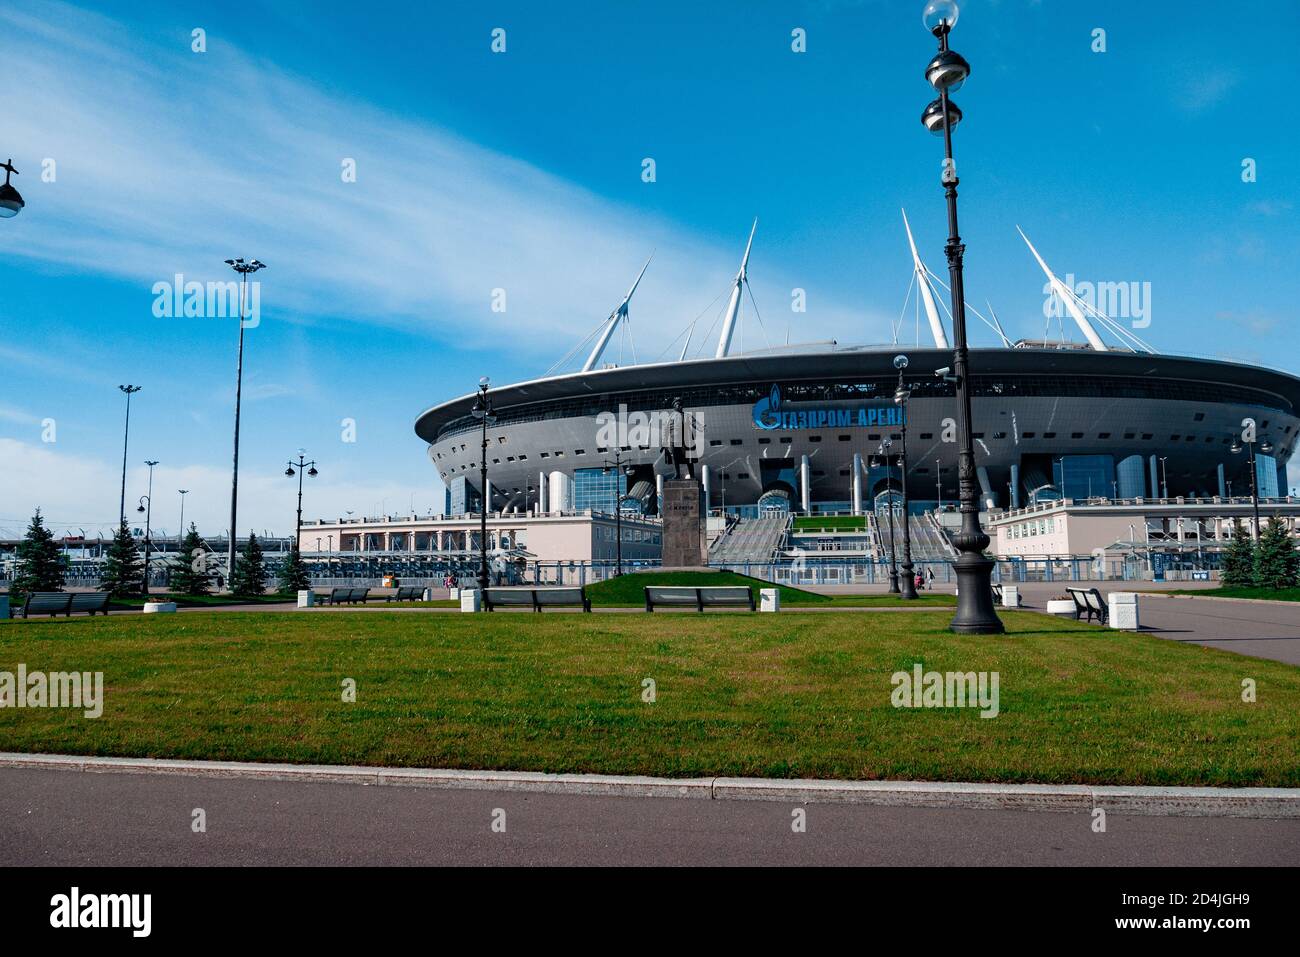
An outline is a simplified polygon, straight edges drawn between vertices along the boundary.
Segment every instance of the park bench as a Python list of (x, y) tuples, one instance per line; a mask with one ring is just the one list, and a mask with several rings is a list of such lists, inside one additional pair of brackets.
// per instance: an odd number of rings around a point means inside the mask
[(368, 599), (369, 588), (358, 588), (336, 587), (331, 589), (327, 599), (329, 605), (344, 604), (354, 604), (358, 602), (364, 602)]
[(702, 587), (680, 586), (645, 586), (646, 611), (653, 613), (655, 606), (674, 607), (693, 607), (702, 614), (706, 606), (746, 606), (751, 613), (756, 610), (752, 589), (747, 586), (710, 586)]
[(109, 603), (111, 596), (109, 592), (81, 592), (72, 594), (72, 600), (69, 615), (73, 612), (86, 612), (92, 616), (97, 612), (107, 615)]
[(389, 602), (415, 601), (421, 599), (423, 594), (423, 588), (419, 586), (399, 586), (393, 594), (385, 596), (385, 600)]
[(1001, 584), (996, 582), (991, 584), (991, 588), (995, 604), (996, 605), (1001, 606), (1003, 602), (1003, 592)]
[[(27, 595), (21, 610), (22, 617), (26, 619), (35, 614), (46, 614), (52, 617), (60, 613), (71, 616), (73, 593), (63, 592), (32, 592)], [(17, 617), (18, 609), (14, 608), (13, 615)]]
[(585, 588), (580, 587), (548, 587), (542, 588), (520, 587), (490, 587), (483, 590), (483, 600), (486, 611), (494, 611), (496, 607), (531, 607), (533, 611), (540, 613), (545, 606), (556, 607), (564, 606), (581, 608), (583, 612), (591, 612), (591, 601), (585, 594)]
[(1105, 624), (1107, 620), (1107, 607), (1100, 593), (1096, 588), (1082, 589), (1067, 587), (1067, 591), (1075, 603), (1075, 617), (1077, 621), (1082, 614), (1087, 621), (1092, 621), (1095, 617), (1098, 622)]

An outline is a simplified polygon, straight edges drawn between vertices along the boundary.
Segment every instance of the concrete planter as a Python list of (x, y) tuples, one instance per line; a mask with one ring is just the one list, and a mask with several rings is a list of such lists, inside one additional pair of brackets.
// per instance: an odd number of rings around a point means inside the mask
[(1075, 611), (1075, 604), (1073, 600), (1064, 600), (1054, 599), (1047, 602), (1046, 610), (1048, 614), (1060, 616), (1074, 617)]
[(143, 613), (174, 613), (178, 610), (175, 602), (167, 601), (156, 602), (156, 601), (145, 602), (143, 609)]

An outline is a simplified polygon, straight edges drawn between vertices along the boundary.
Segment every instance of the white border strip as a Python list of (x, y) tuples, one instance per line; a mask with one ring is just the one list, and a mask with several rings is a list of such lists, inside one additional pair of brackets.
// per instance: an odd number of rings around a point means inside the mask
[(102, 757), (0, 752), (0, 768), (38, 768), (103, 773), (153, 774), (196, 777), (263, 780), (613, 796), (782, 801), (800, 803), (846, 803), (897, 807), (990, 808), (1038, 811), (1088, 812), (1097, 807), (1126, 815), (1300, 818), (1300, 788), (1215, 788), (1110, 786), (738, 778), (669, 779), (656, 777), (477, 770), (433, 769)]

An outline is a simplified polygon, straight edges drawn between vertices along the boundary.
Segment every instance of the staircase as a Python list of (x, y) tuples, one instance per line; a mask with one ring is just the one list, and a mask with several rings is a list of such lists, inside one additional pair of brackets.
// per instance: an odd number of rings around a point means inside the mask
[(789, 518), (788, 514), (780, 513), (754, 518), (740, 518), (710, 546), (709, 559), (711, 564), (765, 563), (771, 561), (785, 536)]
[[(947, 536), (930, 513), (922, 515), (912, 515), (907, 518), (912, 561), (948, 561), (956, 558), (956, 553)], [(878, 528), (877, 535), (881, 554), (888, 557), (891, 528), (894, 538), (896, 556), (900, 562), (903, 556), (903, 529), (901, 516), (887, 511), (878, 511), (874, 517)]]

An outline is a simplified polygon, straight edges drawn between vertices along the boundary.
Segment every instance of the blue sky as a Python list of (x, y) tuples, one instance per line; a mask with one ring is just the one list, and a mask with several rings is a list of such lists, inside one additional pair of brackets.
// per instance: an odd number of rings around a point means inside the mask
[[(0, 528), (19, 526), (37, 504), (60, 526), (109, 527), (117, 515), (123, 381), (145, 387), (134, 399), (128, 497), (145, 493), (143, 460), (155, 458), (155, 525), (175, 529), (179, 487), (191, 488), (186, 511), (208, 532), (227, 526), (235, 321), (153, 315), (155, 282), (226, 280), (226, 257), (262, 258), (261, 323), (247, 334), (240, 526), (287, 531), (295, 501), (283, 462), (301, 446), (321, 464), (305, 504), (309, 517), (441, 507), (442, 491), (411, 426), (422, 408), (471, 389), (483, 373), (502, 383), (542, 374), (610, 312), (651, 250), (656, 257), (631, 308), (637, 358), (654, 358), (728, 286), (752, 217), (759, 216), (750, 277), (769, 339), (888, 342), (909, 285), (910, 265), (898, 208), (906, 206), (924, 258), (940, 272), (945, 225), (938, 175), (941, 146), (918, 123), (930, 92), (920, 73), (932, 52), (917, 2), (280, 4), (118, 3), (92, 6), (17, 2), (0, 9), (1, 154), (13, 157), (27, 209), (0, 225)], [(974, 69), (957, 100), (967, 116), (956, 138), (969, 301), (991, 301), (1012, 338), (1043, 335), (1043, 278), (1014, 230), (1020, 224), (1060, 276), (1151, 284), (1151, 325), (1140, 334), (1159, 351), (1228, 357), (1297, 371), (1291, 328), (1298, 284), (1285, 253), (1296, 232), (1295, 125), (1285, 110), (1300, 68), (1277, 52), (1279, 39), (1300, 29), (1300, 4), (967, 1), (952, 42)], [(749, 318), (739, 344), (760, 347), (764, 332)], [(807, 313), (790, 312), (792, 288), (807, 290)], [(791, 51), (792, 29), (807, 31), (807, 53)], [(506, 30), (506, 53), (490, 51), (492, 29)], [(206, 31), (206, 53), (191, 51), (193, 29)], [(1257, 182), (1242, 182), (1243, 159), (1256, 161)], [(973, 342), (993, 345), (993, 333), (974, 323)], [(342, 442), (343, 419), (356, 420), (356, 442)], [(644, 158), (656, 161), (656, 182), (641, 181)], [(356, 160), (356, 182), (341, 179), (343, 160)], [(491, 310), (496, 288), (506, 290), (506, 312)], [(1105, 30), (1106, 52), (1092, 52), (1095, 29)], [(902, 341), (915, 335), (909, 304)]]

